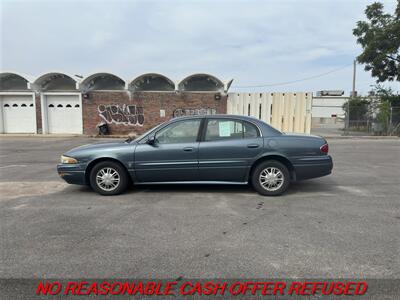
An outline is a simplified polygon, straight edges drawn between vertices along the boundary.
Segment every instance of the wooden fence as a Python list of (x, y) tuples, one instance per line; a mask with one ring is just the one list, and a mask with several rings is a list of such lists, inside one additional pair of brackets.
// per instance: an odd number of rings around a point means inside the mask
[(284, 132), (310, 133), (311, 127), (312, 92), (278, 93), (265, 92), (263, 93), (232, 93), (228, 94), (227, 113), (231, 114), (251, 116), (262, 120), (269, 124), (275, 128)]

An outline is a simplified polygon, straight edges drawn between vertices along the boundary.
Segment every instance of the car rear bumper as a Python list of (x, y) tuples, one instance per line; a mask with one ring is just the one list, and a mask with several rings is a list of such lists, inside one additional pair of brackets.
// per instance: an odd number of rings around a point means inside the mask
[(310, 158), (304, 158), (297, 162), (294, 166), (296, 176), (296, 180), (301, 180), (315, 178), (325, 176), (331, 174), (333, 167), (333, 162), (331, 156), (327, 155), (326, 156), (322, 156)]
[(67, 183), (74, 184), (84, 185), (87, 184), (85, 174), (85, 170), (78, 164), (58, 164), (57, 167), (57, 171), (60, 177), (66, 181)]

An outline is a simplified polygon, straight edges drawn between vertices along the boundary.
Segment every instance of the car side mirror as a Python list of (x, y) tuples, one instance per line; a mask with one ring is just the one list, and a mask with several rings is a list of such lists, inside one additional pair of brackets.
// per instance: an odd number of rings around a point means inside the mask
[(155, 135), (151, 135), (149, 136), (148, 136), (147, 140), (147, 144), (151, 145), (155, 145), (156, 144), (156, 140)]

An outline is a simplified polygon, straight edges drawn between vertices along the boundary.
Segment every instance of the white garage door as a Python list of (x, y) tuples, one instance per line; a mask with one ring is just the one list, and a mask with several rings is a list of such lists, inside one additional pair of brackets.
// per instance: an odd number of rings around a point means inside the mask
[(35, 108), (33, 102), (33, 97), (30, 95), (2, 95), (0, 99), (1, 109), (2, 125), (4, 133), (35, 133), (35, 127), (36, 117)]
[(45, 95), (46, 99), (47, 119), (47, 133), (59, 133), (78, 134), (82, 134), (82, 110), (79, 98), (79, 95)]

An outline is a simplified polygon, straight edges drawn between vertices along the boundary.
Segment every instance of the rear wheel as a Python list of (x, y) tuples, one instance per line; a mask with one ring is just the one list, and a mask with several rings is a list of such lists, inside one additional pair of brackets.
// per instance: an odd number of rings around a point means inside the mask
[(254, 188), (257, 192), (263, 195), (270, 196), (274, 196), (279, 195), (285, 192), (289, 186), (290, 182), (290, 174), (287, 167), (283, 164), (278, 161), (273, 160), (269, 160), (261, 163), (256, 166), (252, 175), (251, 181)]
[(103, 161), (95, 165), (91, 171), (90, 176), (90, 184), (93, 190), (97, 192), (102, 195), (115, 195), (119, 194), (123, 192), (127, 189), (128, 183), (128, 175), (126, 171), (123, 166), (118, 163), (111, 161)]

